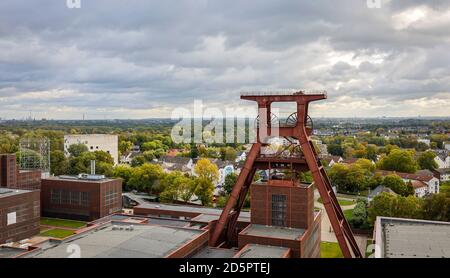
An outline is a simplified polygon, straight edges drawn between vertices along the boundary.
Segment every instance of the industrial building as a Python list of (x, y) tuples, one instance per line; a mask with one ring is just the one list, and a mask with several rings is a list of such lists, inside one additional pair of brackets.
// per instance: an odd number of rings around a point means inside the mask
[(181, 258), (189, 256), (205, 246), (208, 240), (208, 231), (193, 228), (140, 224), (133, 224), (122, 222), (110, 222), (105, 224), (101, 224), (81, 234), (74, 236), (69, 241), (65, 242), (41, 252), (36, 252), (35, 258), (61, 258), (68, 257), (67, 249), (70, 244), (77, 244), (80, 248), (80, 257), (85, 258)]
[(102, 151), (106, 152), (111, 155), (114, 161), (114, 165), (117, 165), (119, 161), (118, 146), (118, 135), (100, 134), (84, 134), (80, 135), (64, 135), (64, 151), (67, 157), (69, 154), (68, 150), (71, 145), (76, 144), (85, 144), (90, 152), (98, 151)]
[(21, 240), (38, 234), (40, 229), (39, 223), (40, 219), (40, 198), (39, 191), (30, 191), (4, 188), (0, 188), (0, 244)]
[(450, 222), (431, 221), (423, 220), (399, 218), (383, 217), (377, 217), (374, 228), (375, 252), (375, 258), (450, 258)]
[(39, 169), (23, 170), (19, 169), (16, 162), (16, 154), (0, 154), (0, 187), (16, 189), (31, 190), (36, 190), (40, 189), (42, 172)]
[(255, 183), (251, 185), (250, 190), (252, 212), (251, 215), (251, 223), (242, 231), (238, 234), (238, 244), (239, 248), (243, 248), (249, 244), (254, 244), (283, 247), (290, 250), (288, 253), (295, 257), (299, 257), (316, 258), (320, 257), (320, 225), (321, 223), (320, 212), (314, 210), (313, 185), (281, 180), (270, 180), (266, 182)]
[(14, 154), (0, 154), (0, 187), (13, 188), (15, 188), (17, 184), (17, 170), (18, 172), (16, 161), (16, 155)]
[(110, 179), (103, 176), (82, 174), (78, 176), (68, 176), (50, 177), (42, 180), (41, 191), (42, 216), (91, 221), (121, 211), (122, 207), (122, 179)]

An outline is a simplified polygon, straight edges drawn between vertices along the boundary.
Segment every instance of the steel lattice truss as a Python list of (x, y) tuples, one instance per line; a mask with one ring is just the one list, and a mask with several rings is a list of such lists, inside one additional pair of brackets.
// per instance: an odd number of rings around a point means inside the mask
[(26, 170), (39, 169), (43, 172), (50, 172), (50, 142), (48, 138), (44, 137), (38, 138), (22, 138), (19, 143), (19, 163), (20, 169)]

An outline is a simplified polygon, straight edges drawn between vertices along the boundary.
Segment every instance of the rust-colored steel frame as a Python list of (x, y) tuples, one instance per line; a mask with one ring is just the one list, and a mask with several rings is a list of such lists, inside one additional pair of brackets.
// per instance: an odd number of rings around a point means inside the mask
[[(351, 229), (339, 205), (326, 172), (317, 155), (310, 137), (312, 130), (306, 125), (308, 118), (308, 106), (310, 102), (327, 98), (326, 93), (306, 94), (299, 92), (298, 93), (279, 95), (275, 94), (261, 95), (254, 94), (241, 96), (241, 98), (258, 102), (260, 124), (265, 125), (266, 133), (260, 136), (260, 126), (257, 127), (257, 142), (253, 144), (246, 161), (231, 192), (230, 196), (216, 225), (212, 234), (211, 243), (214, 247), (225, 242), (232, 246), (236, 240), (236, 223), (255, 173), (257, 169), (294, 169), (300, 171), (310, 170), (317, 188), (323, 201), (324, 206), (344, 257), (349, 258), (353, 257), (362, 258), (362, 253), (357, 245)], [(298, 139), (302, 152), (302, 157), (295, 157), (287, 158), (277, 155), (272, 157), (260, 155), (261, 148), (272, 134), (285, 138), (291, 142), (290, 138)], [(277, 131), (272, 132), (271, 120), (271, 106), (272, 102), (297, 102), (297, 125), (288, 127), (284, 126), (274, 127)]]

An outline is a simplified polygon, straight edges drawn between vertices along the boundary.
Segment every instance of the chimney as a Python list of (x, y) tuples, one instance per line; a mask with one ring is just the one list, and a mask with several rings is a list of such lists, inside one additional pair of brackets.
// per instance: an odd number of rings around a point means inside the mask
[(90, 161), (91, 165), (90, 163), (91, 169), (91, 175), (95, 175), (96, 161), (94, 160), (92, 160)]

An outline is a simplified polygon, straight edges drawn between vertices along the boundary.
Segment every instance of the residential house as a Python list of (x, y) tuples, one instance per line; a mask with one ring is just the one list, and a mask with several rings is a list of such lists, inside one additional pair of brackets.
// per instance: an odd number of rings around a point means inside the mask
[(436, 155), (435, 160), (438, 166), (438, 168), (450, 168), (450, 155), (448, 150), (435, 150)]
[(242, 161), (245, 161), (247, 157), (247, 152), (243, 151), (242, 151), (238, 153), (235, 161), (236, 162), (238, 163)]
[(450, 142), (444, 142), (444, 149), (448, 151), (450, 151)]
[(415, 195), (418, 197), (422, 197), (426, 195), (431, 194), (439, 193), (439, 188), (440, 182), (438, 178), (431, 174), (421, 173), (414, 173), (416, 174), (398, 172), (394, 171), (387, 171), (381, 170), (376, 172), (380, 173), (383, 176), (394, 174), (402, 178), (404, 182), (411, 182), (413, 187), (415, 191)]
[(412, 187), (414, 188), (415, 196), (421, 198), (428, 194), (428, 186), (425, 182), (418, 180), (412, 180), (411, 183)]
[(167, 156), (167, 155), (160, 158), (161, 165), (163, 169), (167, 172), (178, 171), (186, 173), (192, 173), (192, 172), (194, 168), (194, 164), (193, 159), (189, 157), (173, 156)]
[(418, 143), (423, 143), (427, 145), (428, 146), (430, 146), (430, 139), (418, 139), (418, 141), (417, 139)]
[(332, 167), (333, 165), (337, 163), (341, 163), (344, 159), (340, 156), (336, 156), (331, 155), (323, 157), (323, 160), (327, 162), (328, 167)]
[(434, 175), (442, 182), (450, 181), (450, 168), (440, 168), (433, 171)]
[(383, 192), (386, 192), (393, 195), (397, 195), (393, 190), (387, 187), (385, 187), (381, 185), (379, 185), (373, 190), (369, 193), (368, 198), (368, 202), (371, 202), (375, 197)]

